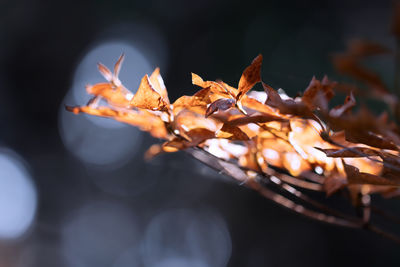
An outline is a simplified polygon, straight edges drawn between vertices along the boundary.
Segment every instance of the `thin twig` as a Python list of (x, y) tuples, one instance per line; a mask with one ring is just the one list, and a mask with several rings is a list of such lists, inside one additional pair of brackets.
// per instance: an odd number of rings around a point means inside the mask
[(397, 224), (400, 224), (400, 217), (387, 211), (383, 210), (380, 208), (374, 205), (371, 205), (371, 208), (372, 212), (373, 212), (393, 222)]
[(374, 225), (370, 224), (366, 224), (364, 227), (365, 229), (373, 232), (378, 234), (379, 235), (383, 237), (391, 240), (397, 243), (398, 244), (400, 244), (400, 238), (397, 236), (393, 234), (383, 230), (379, 228)]
[(369, 200), (366, 204), (367, 209), (364, 211), (363, 220), (359, 220), (357, 219), (326, 207), (322, 204), (316, 202), (304, 194), (300, 195), (297, 191), (293, 191), (294, 188), (288, 185), (283, 183), (282, 189), (285, 190), (304, 201), (326, 211), (329, 215), (309, 209), (269, 189), (263, 185), (256, 179), (252, 179), (248, 177), (244, 170), (231, 162), (220, 159), (200, 148), (191, 148), (186, 150), (191, 156), (203, 163), (219, 172), (222, 172), (228, 176), (238, 181), (257, 192), (264, 197), (271, 200), (279, 205), (284, 207), (294, 212), (314, 220), (329, 224), (350, 228), (362, 228), (369, 231), (374, 232), (381, 236), (400, 244), (400, 238), (394, 234), (381, 229), (376, 226), (369, 223), (370, 209)]
[(249, 179), (246, 183), (246, 186), (256, 191), (260, 194), (266, 198), (271, 200), (280, 205), (294, 212), (315, 220), (333, 225), (351, 228), (360, 228), (360, 224), (355, 222), (344, 219), (338, 218), (334, 216), (328, 215), (308, 209), (303, 206), (292, 201), (283, 196), (272, 191), (262, 186), (253, 179)]

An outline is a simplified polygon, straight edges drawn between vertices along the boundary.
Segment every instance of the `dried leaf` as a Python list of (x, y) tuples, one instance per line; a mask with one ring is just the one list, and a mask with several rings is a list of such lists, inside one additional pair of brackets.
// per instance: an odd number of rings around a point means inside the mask
[(132, 110), (126, 111), (121, 111), (117, 110), (107, 107), (99, 107), (95, 108), (88, 106), (74, 107), (66, 106), (66, 110), (67, 110), (76, 114), (82, 113), (109, 118), (138, 127), (143, 131), (147, 131), (154, 137), (158, 138), (167, 139), (168, 137), (168, 132), (165, 127), (165, 123), (157, 116), (153, 114), (149, 113), (145, 111), (136, 111)]
[(312, 110), (319, 108), (323, 110), (327, 110), (327, 104), (334, 95), (333, 88), (338, 84), (335, 82), (331, 82), (325, 75), (323, 79), (324, 80), (320, 81), (313, 77), (309, 85), (304, 92), (302, 97), (302, 101)]
[(235, 100), (230, 98), (222, 98), (220, 99), (219, 99), (210, 104), (206, 111), (206, 112), (205, 116), (208, 117), (219, 110), (221, 110), (223, 111), (235, 106)]
[(239, 127), (228, 125), (230, 124), (224, 124), (222, 128), (217, 132), (216, 137), (218, 138), (222, 138), (231, 140), (246, 141), (250, 139), (245, 132), (243, 132)]
[(122, 64), (124, 60), (124, 54), (121, 54), (114, 67), (114, 78), (118, 78)]
[(376, 175), (374, 175), (367, 173), (361, 172), (355, 167), (347, 164), (343, 162), (343, 164), (347, 177), (348, 183), (351, 184), (366, 184), (377, 185), (396, 186), (400, 186), (400, 183), (395, 181), (390, 180)]
[(131, 105), (138, 108), (153, 110), (165, 110), (168, 104), (162, 97), (153, 87), (149, 79), (148, 75), (145, 75), (142, 79), (138, 90), (130, 102)]
[(110, 105), (121, 107), (130, 107), (130, 98), (133, 94), (131, 93), (126, 89), (122, 87), (113, 88), (115, 87), (110, 83), (97, 83), (99, 84), (85, 86), (88, 93), (96, 96), (100, 96), (104, 98)]
[(356, 102), (353, 94), (351, 91), (350, 95), (347, 96), (343, 105), (340, 105), (334, 108), (329, 112), (329, 116), (336, 118), (340, 117), (341, 116), (345, 113), (349, 111), (350, 109), (356, 105)]
[(110, 70), (105, 66), (101, 63), (98, 63), (98, 69), (105, 79), (109, 82), (111, 82), (113, 78), (113, 76)]
[[(204, 128), (197, 128), (191, 130), (187, 132), (186, 133), (190, 140), (185, 139), (183, 138), (177, 137), (170, 141), (168, 141), (163, 145), (164, 149), (164, 151), (169, 152), (174, 152), (179, 150), (183, 150), (188, 148), (197, 146), (207, 140), (215, 137), (215, 133), (214, 132)], [(173, 150), (176, 149), (175, 151)]]
[(155, 90), (159, 93), (163, 100), (168, 106), (169, 104), (169, 102), (168, 93), (165, 86), (164, 82), (160, 73), (160, 69), (157, 67), (150, 76), (149, 79), (151, 84)]
[(235, 96), (235, 92), (230, 92), (230, 87), (226, 87), (224, 83), (220, 82), (208, 81), (204, 81), (201, 77), (196, 74), (192, 73), (192, 82), (193, 84), (203, 88), (209, 88), (212, 93), (220, 95), (222, 97), (229, 97), (234, 98)]
[(363, 66), (360, 61), (364, 58), (368, 56), (380, 54), (389, 52), (387, 49), (378, 44), (370, 42), (358, 40), (354, 40), (349, 44), (347, 52), (340, 54), (335, 55), (333, 59), (333, 63), (338, 71), (354, 78), (369, 85), (373, 90), (384, 92), (388, 92), (388, 91), (385, 85), (378, 75), (373, 71)]
[(317, 149), (325, 153), (328, 157), (345, 158), (349, 157), (353, 158), (362, 157), (376, 156), (380, 156), (381, 154), (380, 152), (366, 147), (351, 147), (340, 149), (326, 149), (315, 147)]
[(186, 109), (193, 111), (200, 114), (205, 115), (205, 114), (207, 107), (211, 102), (209, 95), (210, 91), (209, 87), (201, 89), (192, 96), (182, 96), (176, 100), (173, 104), (173, 110), (174, 114), (178, 114), (181, 110)]
[(286, 121), (288, 120), (277, 116), (276, 116), (269, 114), (263, 114), (261, 115), (243, 116), (237, 117), (226, 122), (227, 125), (234, 126), (246, 125), (250, 123), (264, 123), (274, 121)]
[(386, 138), (377, 135), (371, 132), (367, 132), (349, 131), (345, 130), (345, 137), (347, 141), (354, 143), (359, 143), (368, 145), (376, 148), (385, 149), (398, 150), (398, 147), (390, 140)]
[(156, 144), (152, 144), (147, 150), (144, 155), (145, 160), (150, 160), (159, 155), (165, 152), (162, 145)]
[(326, 178), (324, 181), (323, 187), (328, 197), (332, 195), (336, 192), (342, 189), (347, 185), (347, 181), (346, 178), (339, 175), (331, 175), (327, 177)]
[(257, 83), (261, 81), (261, 71), (262, 59), (263, 59), (262, 55), (259, 55), (252, 61), (251, 65), (246, 68), (243, 73), (240, 79), (238, 86), (238, 91), (239, 91), (236, 97), (237, 102), (238, 101)]

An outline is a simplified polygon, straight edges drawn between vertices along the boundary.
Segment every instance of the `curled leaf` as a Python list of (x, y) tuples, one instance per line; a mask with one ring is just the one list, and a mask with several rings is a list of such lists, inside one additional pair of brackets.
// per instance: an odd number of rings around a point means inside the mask
[(131, 105), (138, 108), (153, 110), (164, 110), (168, 105), (168, 104), (163, 98), (160, 94), (160, 93), (156, 91), (152, 85), (148, 76), (149, 75), (145, 75), (142, 79), (138, 90), (130, 102)]
[(206, 112), (205, 116), (208, 117), (219, 110), (225, 111), (234, 106), (235, 106), (235, 100), (230, 98), (222, 98), (220, 99), (219, 99), (210, 104), (206, 111)]
[(262, 114), (262, 115), (242, 116), (232, 119), (225, 123), (226, 124), (231, 126), (235, 126), (246, 125), (250, 123), (264, 123), (274, 121), (286, 121), (288, 120), (271, 114)]
[(167, 91), (164, 82), (160, 73), (160, 69), (157, 67), (150, 76), (149, 79), (153, 88), (154, 89), (159, 93), (163, 100), (166, 104), (169, 104), (168, 92)]

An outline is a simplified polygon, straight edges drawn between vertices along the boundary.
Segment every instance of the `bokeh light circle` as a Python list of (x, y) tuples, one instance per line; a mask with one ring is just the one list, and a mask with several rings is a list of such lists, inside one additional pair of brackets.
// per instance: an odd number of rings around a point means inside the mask
[(181, 209), (177, 210), (167, 210), (155, 216), (149, 225), (145, 233), (145, 238), (143, 242), (143, 259), (146, 266), (173, 266), (169, 263), (175, 262), (176, 266), (185, 266), (177, 264), (180, 262), (190, 262), (194, 264), (193, 266), (226, 266), (231, 254), (231, 239), (225, 223), (219, 215), (213, 212), (207, 211), (194, 211), (186, 209)]
[(31, 178), (22, 161), (15, 153), (9, 150), (1, 149), (0, 152), (0, 239), (15, 239), (21, 237), (30, 227), (33, 223), (37, 207), (37, 193)]

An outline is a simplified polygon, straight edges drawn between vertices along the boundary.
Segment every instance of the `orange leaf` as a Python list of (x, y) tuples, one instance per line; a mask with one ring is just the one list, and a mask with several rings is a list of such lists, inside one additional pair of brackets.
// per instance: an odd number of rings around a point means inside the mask
[(326, 149), (315, 147), (317, 149), (325, 153), (327, 157), (344, 158), (348, 157), (355, 158), (359, 157), (380, 156), (380, 152), (369, 148), (363, 147), (352, 147), (340, 149)]
[(347, 177), (348, 183), (351, 184), (364, 184), (379, 185), (396, 186), (400, 186), (400, 182), (390, 180), (379, 176), (370, 174), (368, 173), (360, 172), (359, 169), (353, 166), (347, 164), (343, 162), (343, 164)]
[(139, 127), (141, 130), (150, 132), (151, 135), (157, 138), (167, 139), (168, 133), (165, 127), (165, 123), (157, 116), (145, 111), (134, 111), (136, 110), (122, 111), (117, 110), (107, 107), (102, 107), (94, 108), (89, 106), (75, 107), (66, 106), (66, 110), (78, 114), (82, 112), (87, 114), (115, 119), (115, 120), (135, 126)]
[(196, 74), (192, 73), (192, 83), (200, 87), (205, 88), (209, 87), (212, 93), (221, 95), (225, 97), (230, 97), (234, 98), (235, 94), (231, 91), (231, 87), (224, 86), (226, 85), (222, 82), (218, 83), (213, 81), (204, 81), (201, 77)]
[(261, 70), (262, 60), (263, 58), (261, 54), (260, 54), (252, 61), (251, 65), (246, 68), (243, 73), (240, 79), (238, 87), (238, 91), (239, 91), (236, 97), (237, 102), (238, 101), (257, 83), (261, 81)]
[(164, 84), (164, 82), (160, 73), (160, 69), (157, 67), (150, 76), (149, 79), (153, 88), (154, 89), (159, 93), (164, 101), (168, 104), (169, 104), (169, 102), (168, 93)]
[(114, 88), (114, 86), (110, 83), (98, 83), (92, 86), (88, 85), (86, 89), (88, 93), (96, 96), (100, 96), (104, 98), (108, 103), (114, 106), (123, 107), (130, 107), (130, 99), (129, 99), (132, 95), (126, 88), (120, 87)]
[(166, 109), (168, 104), (165, 101), (162, 97), (153, 87), (149, 79), (148, 75), (145, 75), (142, 79), (138, 90), (130, 102), (131, 105), (138, 108), (153, 110), (164, 110)]
[(187, 132), (186, 133), (190, 140), (186, 140), (180, 137), (177, 137), (172, 140), (168, 141), (163, 145), (164, 147), (164, 151), (169, 152), (174, 152), (179, 150), (183, 150), (190, 147), (194, 147), (197, 146), (207, 140), (215, 137), (215, 133), (214, 132), (204, 128), (197, 128), (191, 130)]
[(216, 137), (218, 138), (222, 138), (232, 140), (245, 141), (249, 140), (249, 138), (246, 133), (242, 131), (239, 127), (233, 126), (226, 124), (224, 124), (222, 128), (217, 132)]

